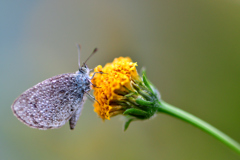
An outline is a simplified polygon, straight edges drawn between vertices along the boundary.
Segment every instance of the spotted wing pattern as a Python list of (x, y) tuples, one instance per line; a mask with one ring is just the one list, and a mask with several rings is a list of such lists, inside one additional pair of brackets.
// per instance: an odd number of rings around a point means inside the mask
[(66, 74), (58, 75), (43, 81), (43, 82), (39, 83), (26, 91), (17, 98), (12, 105), (12, 109), (16, 117), (21, 121), (27, 125), (33, 128), (45, 129), (56, 128), (60, 127), (74, 115), (77, 110), (81, 111), (82, 106), (84, 101), (82, 101), (85, 96), (85, 92), (88, 92), (90, 89), (90, 84), (88, 80), (81, 74), (68, 73)]

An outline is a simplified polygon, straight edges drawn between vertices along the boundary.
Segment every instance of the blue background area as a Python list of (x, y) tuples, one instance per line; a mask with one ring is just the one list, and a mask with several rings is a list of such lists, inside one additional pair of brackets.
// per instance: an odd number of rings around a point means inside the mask
[(41, 81), (58, 74), (71, 72), (75, 72), (78, 68), (76, 43), (81, 43), (82, 47), (81, 61), (85, 60), (95, 47), (99, 47), (99, 52), (89, 60), (88, 64), (90, 68), (110, 62), (116, 57), (123, 56), (130, 56), (134, 62), (138, 62), (138, 71), (144, 66), (147, 70), (148, 77), (158, 88), (164, 100), (205, 120), (240, 142), (240, 118), (239, 114), (240, 108), (240, 44), (240, 2), (235, 0), (205, 1), (178, 0), (166, 1), (159, 0), (143, 1), (109, 1), (105, 0), (67, 1), (10, 1), (2, 0), (0, 4), (0, 76), (0, 156), (1, 160), (13, 159), (22, 160), (33, 159), (37, 160), (48, 159), (56, 159), (60, 160), (69, 159), (100, 159), (109, 160), (134, 159), (143, 160), (148, 159), (181, 160), (210, 160), (214, 159), (223, 160), (238, 160), (239, 156), (212, 137), (192, 126), (167, 115), (160, 114), (151, 120), (134, 122), (124, 134), (122, 130), (123, 121), (121, 116), (114, 117), (109, 121), (102, 122), (93, 110), (92, 103), (87, 101), (74, 131), (70, 131), (68, 124), (59, 129), (43, 131), (29, 128), (17, 120), (13, 115), (10, 107), (15, 98), (27, 89)]

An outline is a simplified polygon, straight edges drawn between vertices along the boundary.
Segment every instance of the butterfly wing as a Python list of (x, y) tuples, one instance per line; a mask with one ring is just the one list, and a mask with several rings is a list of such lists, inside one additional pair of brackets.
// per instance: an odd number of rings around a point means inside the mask
[[(14, 102), (12, 106), (13, 111), (15, 116), (21, 121), (27, 125), (33, 128), (43, 129), (58, 128), (65, 124), (66, 120), (67, 122), (77, 110), (81, 110), (83, 99), (85, 97), (85, 93), (81, 86), (84, 83), (79, 83), (79, 75), (71, 73), (66, 74), (58, 75), (43, 81), (43, 82), (39, 83), (26, 91), (17, 98)], [(82, 80), (80, 77), (80, 81)]]

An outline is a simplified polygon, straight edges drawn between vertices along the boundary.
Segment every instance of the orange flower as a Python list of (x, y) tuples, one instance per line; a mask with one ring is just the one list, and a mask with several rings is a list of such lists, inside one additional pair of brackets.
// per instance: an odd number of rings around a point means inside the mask
[(139, 80), (139, 76), (136, 69), (137, 63), (133, 63), (131, 59), (129, 57), (123, 58), (125, 57), (118, 57), (120, 58), (115, 58), (113, 62), (112, 63), (108, 63), (102, 68), (101, 64), (94, 69), (94, 72), (102, 72), (105, 74), (96, 74), (92, 80), (92, 83), (98, 87), (94, 87), (94, 95), (97, 101), (97, 102), (94, 103), (94, 110), (103, 120), (106, 119), (110, 120), (110, 117), (114, 116), (118, 114), (122, 114), (127, 108), (129, 108), (125, 101), (124, 102), (125, 96), (131, 92), (134, 92), (132, 84), (135, 80)]

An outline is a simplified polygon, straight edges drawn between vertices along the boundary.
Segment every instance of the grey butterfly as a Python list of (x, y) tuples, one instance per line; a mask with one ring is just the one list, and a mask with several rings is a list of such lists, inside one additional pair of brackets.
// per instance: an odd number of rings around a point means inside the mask
[[(86, 62), (97, 50), (96, 48), (85, 62), (84, 62), (83, 66), (80, 66), (80, 58), (79, 59), (79, 70), (75, 73), (69, 73), (58, 75), (43, 81), (34, 86), (23, 93), (15, 100), (11, 107), (14, 114), (18, 119), (28, 126), (33, 128), (44, 129), (52, 129), (62, 127), (68, 120), (70, 125), (70, 129), (74, 129), (77, 122), (81, 113), (86, 96), (91, 89), (91, 77), (89, 77), (90, 69), (87, 67)], [(78, 45), (79, 57), (80, 57), (80, 45)]]

